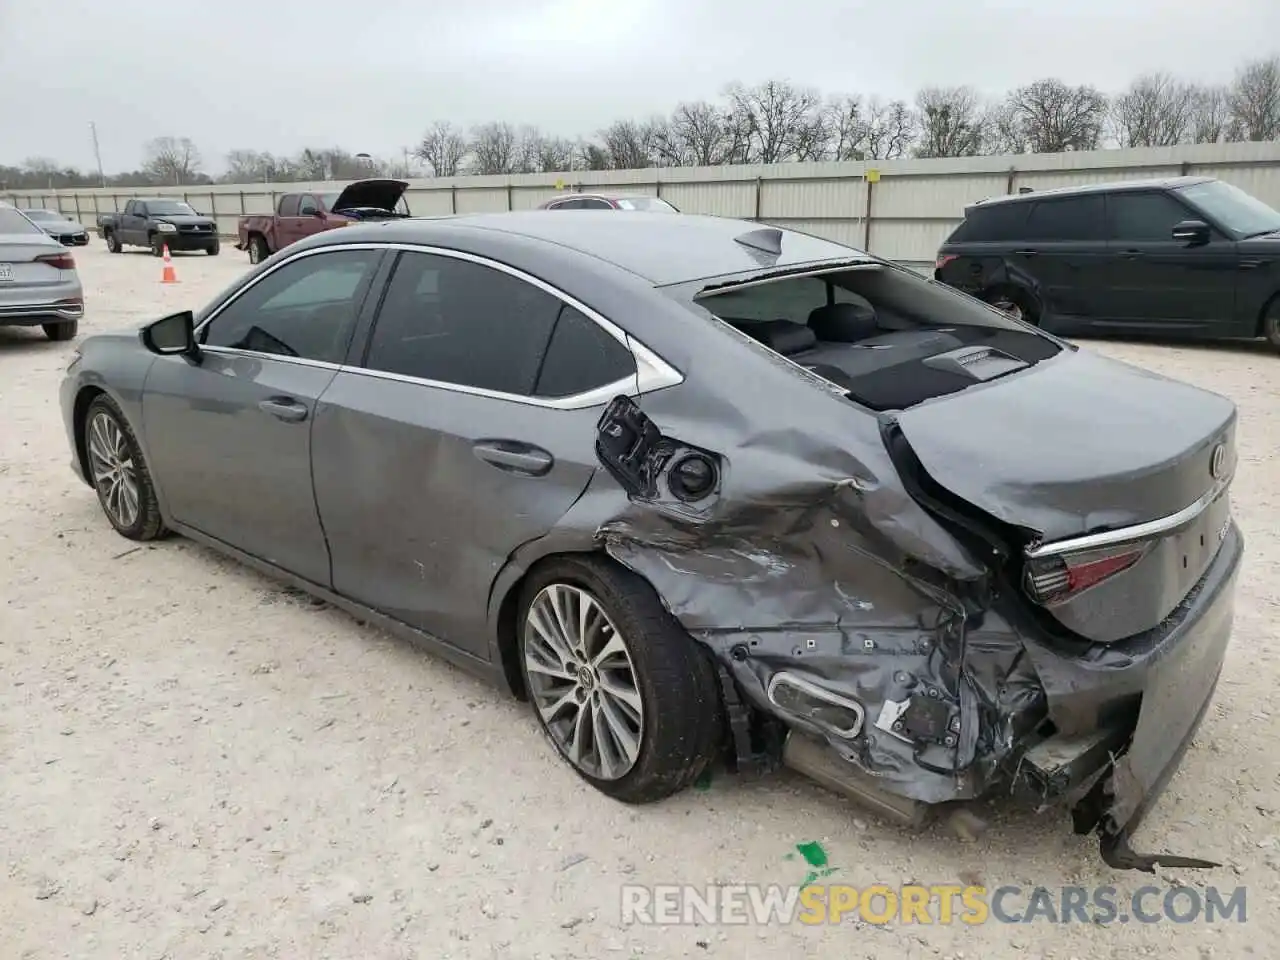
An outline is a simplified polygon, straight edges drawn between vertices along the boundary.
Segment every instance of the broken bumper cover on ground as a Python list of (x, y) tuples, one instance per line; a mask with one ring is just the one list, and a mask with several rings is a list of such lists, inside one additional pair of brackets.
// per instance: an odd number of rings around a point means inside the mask
[[(1211, 699), (1231, 632), (1234, 588), (1244, 541), (1234, 524), (1227, 525), (1220, 549), (1200, 582), (1157, 629), (1110, 645), (1054, 637), (1006, 591), (975, 589), (956, 557), (943, 555), (947, 540), (935, 539), (890, 486), (863, 479), (852, 464), (844, 482), (788, 487), (777, 462), (769, 494), (718, 514), (671, 502), (653, 476), (654, 462), (614, 474), (641, 490), (632, 501), (645, 507), (601, 525), (598, 536), (609, 554), (647, 579), (685, 629), (711, 651), (720, 670), (739, 760), (752, 749), (777, 751), (788, 764), (907, 823), (921, 823), (921, 810), (986, 796), (999, 786), (1030, 790), (1039, 801), (1072, 803), (1077, 832), (1099, 832), (1103, 856), (1114, 866), (1207, 865), (1207, 861), (1133, 855), (1127, 841), (1175, 769)], [(744, 743), (745, 718), (734, 714), (737, 691), (756, 714), (781, 722), (785, 734)], [(663, 463), (678, 463), (690, 448), (669, 443)]]

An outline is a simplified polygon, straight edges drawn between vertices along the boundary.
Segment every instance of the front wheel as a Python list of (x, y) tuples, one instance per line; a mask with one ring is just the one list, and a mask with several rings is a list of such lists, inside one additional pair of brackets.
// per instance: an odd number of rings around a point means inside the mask
[(1280, 350), (1280, 294), (1270, 301), (1265, 309), (1261, 329), (1262, 334), (1274, 348)]
[(126, 538), (138, 541), (155, 540), (167, 532), (160, 513), (156, 491), (139, 444), (120, 408), (108, 395), (102, 393), (91, 402), (86, 412), (83, 429), (90, 478), (102, 507), (113, 527)]
[(629, 804), (658, 801), (687, 787), (714, 761), (721, 743), (722, 725), (717, 678), (709, 655), (680, 627), (645, 580), (604, 560), (565, 557), (548, 563), (525, 585), (520, 610), (520, 658), (526, 686), (538, 722), (559, 753), (585, 781), (607, 795)]
[(149, 247), (153, 256), (158, 257), (163, 256), (164, 248), (164, 242), (160, 235), (157, 233), (151, 235)]
[(220, 249), (220, 243), (216, 241), (205, 250), (208, 256), (215, 256), (219, 255)]
[(66, 322), (48, 323), (42, 324), (42, 329), (48, 339), (54, 341), (69, 341), (77, 335), (78, 329), (78, 321), (64, 321)]

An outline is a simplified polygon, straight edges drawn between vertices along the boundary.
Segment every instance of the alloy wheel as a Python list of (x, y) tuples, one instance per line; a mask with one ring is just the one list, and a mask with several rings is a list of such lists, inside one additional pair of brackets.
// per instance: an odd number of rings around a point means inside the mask
[(619, 633), (596, 599), (584, 589), (556, 582), (542, 589), (530, 604), (524, 627), (524, 661), (530, 695), (547, 731), (562, 754), (584, 774), (602, 780), (616, 780), (626, 775), (638, 760), (644, 732), (644, 708), (627, 640)]
[(1005, 313), (1014, 319), (1020, 321), (1025, 319), (1024, 312), (1019, 304), (1007, 298), (1000, 298), (993, 301), (991, 305)]
[(99, 411), (90, 420), (88, 432), (88, 449), (93, 481), (105, 509), (116, 526), (126, 529), (132, 527), (139, 518), (141, 506), (137, 473), (129, 444), (120, 426), (110, 414)]

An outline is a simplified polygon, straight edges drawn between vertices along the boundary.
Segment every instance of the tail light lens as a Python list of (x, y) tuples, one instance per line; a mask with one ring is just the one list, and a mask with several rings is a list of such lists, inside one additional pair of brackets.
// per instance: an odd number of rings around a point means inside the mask
[(36, 262), (47, 264), (61, 270), (70, 270), (75, 269), (75, 262), (73, 256), (68, 252), (51, 253), (35, 257)]
[(1113, 547), (1030, 559), (1026, 565), (1025, 587), (1029, 595), (1039, 604), (1051, 606), (1065, 602), (1135, 565), (1147, 552), (1150, 545), (1145, 543), (1129, 544)]
[(958, 255), (939, 255), (935, 262), (935, 269), (940, 270), (946, 266), (949, 263), (957, 259)]

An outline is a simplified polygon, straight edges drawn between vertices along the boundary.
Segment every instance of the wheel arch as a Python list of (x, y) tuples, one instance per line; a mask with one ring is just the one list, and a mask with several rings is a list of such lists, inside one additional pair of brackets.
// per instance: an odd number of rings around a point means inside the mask
[(1266, 321), (1268, 316), (1272, 309), (1280, 305), (1280, 289), (1272, 293), (1262, 304), (1257, 316), (1255, 324), (1255, 336), (1260, 337), (1266, 336)]
[(75, 396), (73, 407), (73, 432), (76, 456), (81, 470), (81, 474), (86, 484), (92, 486), (91, 474), (88, 457), (86, 431), (87, 415), (90, 404), (100, 395), (109, 395), (105, 389), (95, 384), (82, 386)]

